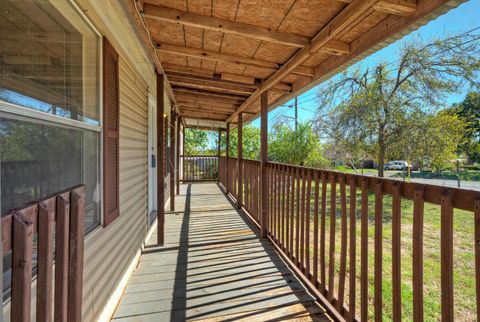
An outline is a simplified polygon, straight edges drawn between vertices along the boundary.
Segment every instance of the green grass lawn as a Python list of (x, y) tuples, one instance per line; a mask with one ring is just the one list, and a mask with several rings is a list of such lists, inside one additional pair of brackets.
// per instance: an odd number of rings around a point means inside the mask
[[(473, 213), (459, 210), (455, 210), (454, 217), (454, 275), (455, 321), (476, 321), (475, 284), (474, 241), (474, 228)], [(440, 206), (425, 203), (424, 230), (424, 307), (425, 321), (435, 321), (440, 320), (441, 309), (440, 245)], [(412, 244), (413, 202), (408, 200), (402, 200), (401, 258), (402, 276), (402, 317), (404, 321), (411, 321), (413, 311), (412, 274)], [(391, 196), (384, 196), (383, 228), (383, 321), (390, 321), (392, 313), (392, 255)], [(369, 319), (373, 320), (374, 268), (374, 195), (372, 192), (369, 196), (369, 302)], [(360, 213), (360, 192), (357, 188), (357, 236), (356, 241), (357, 258), (356, 267), (357, 277), (356, 296), (357, 300), (356, 315), (360, 315), (360, 236), (361, 232)], [(334, 293), (338, 295), (338, 282), (340, 259), (341, 215), (339, 194), (340, 190), (337, 186), (336, 233), (335, 258), (336, 276)], [(326, 248), (326, 274), (328, 280), (328, 267), (330, 212), (329, 206), (330, 190), (328, 186), (327, 193)], [(313, 241), (313, 192), (312, 195), (311, 210), (311, 241)], [(349, 264), (347, 255), (347, 270), (345, 299), (348, 300), (348, 276)], [(349, 202), (349, 189), (347, 185), (347, 214)], [(312, 261), (313, 259), (313, 244), (310, 245)]]

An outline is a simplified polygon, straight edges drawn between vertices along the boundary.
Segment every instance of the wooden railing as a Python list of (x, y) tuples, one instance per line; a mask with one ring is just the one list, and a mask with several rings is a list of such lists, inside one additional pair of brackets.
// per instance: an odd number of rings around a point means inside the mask
[[(351, 321), (375, 319), (380, 322), (385, 316), (394, 321), (401, 321), (406, 303), (401, 291), (405, 286), (405, 262), (409, 263), (411, 274), (411, 297), (406, 296), (412, 306), (409, 318), (414, 321), (424, 321), (425, 296), (424, 272), (425, 206), (434, 207), (439, 219), (437, 254), (432, 256), (439, 258), (439, 279), (432, 283), (439, 285), (437, 300), (440, 305), (438, 316), (443, 321), (454, 321), (454, 248), (454, 234), (461, 234), (454, 230), (454, 211), (462, 210), (473, 213), (469, 223), (476, 228), (471, 236), (471, 255), (475, 254), (475, 261), (468, 270), (475, 271), (476, 298), (477, 309), (473, 308), (475, 317), (480, 321), (480, 203), (480, 192), (432, 185), (407, 182), (267, 162), (269, 203), (268, 208), (268, 236), (279, 251), (319, 298), (338, 314), (339, 318)], [(255, 222), (259, 222), (259, 161), (245, 160), (241, 163), (245, 170), (242, 205)], [(229, 162), (228, 178), (221, 176), (220, 181), (223, 186), (227, 187), (232, 197), (236, 199), (235, 158)], [(388, 269), (391, 294), (386, 294), (382, 284), (386, 281), (384, 274)], [(414, 217), (406, 234), (402, 219), (407, 215)], [(391, 235), (384, 235), (384, 222), (391, 219)], [(406, 242), (411, 243), (411, 250), (404, 251)], [(369, 253), (373, 254), (373, 265), (369, 265)], [(403, 209), (407, 204), (411, 206), (408, 214)], [(389, 258), (388, 268), (383, 257)], [(470, 295), (475, 290), (468, 290)], [(369, 277), (373, 270), (373, 278)]]
[[(30, 203), (24, 207), (10, 211), (2, 216), (2, 222), (3, 260), (11, 261), (11, 267), (5, 274), (10, 276), (10, 321), (30, 321), (31, 315), (31, 302), (32, 272), (36, 272), (36, 321), (58, 321), (82, 321), (82, 295), (83, 273), (84, 233), (85, 199), (85, 186), (82, 185), (63, 191), (39, 201)], [(53, 264), (56, 265), (53, 273)]]
[(210, 181), (218, 179), (218, 156), (214, 155), (181, 155), (180, 157), (182, 161), (183, 167), (183, 172), (182, 181)]

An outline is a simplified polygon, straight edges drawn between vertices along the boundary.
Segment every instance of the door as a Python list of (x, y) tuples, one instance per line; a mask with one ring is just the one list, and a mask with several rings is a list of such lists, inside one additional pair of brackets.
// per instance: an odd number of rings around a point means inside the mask
[(156, 109), (156, 99), (151, 95), (149, 95), (148, 100), (148, 218), (148, 223), (151, 224), (156, 215), (157, 205), (157, 139), (156, 132), (157, 134), (156, 122), (156, 118), (157, 114)]

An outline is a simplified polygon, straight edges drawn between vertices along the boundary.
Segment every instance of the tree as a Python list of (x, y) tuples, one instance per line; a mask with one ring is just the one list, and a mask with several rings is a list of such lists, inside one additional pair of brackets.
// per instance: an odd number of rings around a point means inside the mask
[(273, 126), (273, 130), (269, 139), (269, 158), (274, 161), (284, 163), (305, 166), (318, 167), (318, 168), (327, 166), (329, 164), (323, 156), (323, 150), (319, 140), (310, 123), (298, 123), (297, 132), (284, 123), (278, 123)]
[(464, 141), (460, 148), (460, 151), (466, 154), (470, 162), (480, 162), (480, 92), (471, 91), (473, 92), (468, 93), (465, 99), (461, 103), (453, 105), (451, 112), (459, 116), (466, 123), (466, 130), (464, 133)]
[[(251, 159), (258, 160), (260, 152), (260, 129), (249, 124), (244, 126), (242, 130), (243, 147), (242, 152), (244, 159)], [(230, 140), (229, 157), (237, 157), (238, 155), (237, 145), (238, 139), (238, 134), (237, 129), (233, 129), (230, 133)], [(225, 143), (222, 139), (222, 151), (225, 151)]]
[(458, 116), (453, 114), (448, 111), (441, 111), (432, 115), (421, 113), (417, 113), (411, 116), (415, 119), (408, 122), (411, 126), (405, 126), (401, 134), (393, 144), (389, 150), (388, 158), (395, 159), (400, 159), (404, 158), (410, 161), (429, 161), (430, 167), (434, 170), (442, 170), (451, 166), (453, 161), (457, 156), (457, 150), (464, 140), (464, 134), (466, 130), (466, 122)]
[(204, 130), (195, 129), (189, 128), (185, 128), (185, 145), (184, 150), (185, 148), (184, 155), (190, 155), (203, 154), (207, 150), (208, 146), (208, 132)]
[(446, 97), (450, 94), (459, 92), (465, 85), (478, 86), (477, 82), (480, 65), (480, 55), (479, 36), (471, 33), (465, 33), (425, 44), (421, 39), (415, 39), (405, 44), (400, 52), (398, 61), (389, 64), (379, 63), (373, 68), (358, 68), (344, 72), (319, 90), (320, 106), (318, 110), (317, 127), (325, 135), (330, 134), (322, 129), (331, 128), (333, 122), (338, 129), (336, 133), (342, 133), (341, 138), (344, 146), (356, 147), (361, 146), (371, 154), (377, 156), (379, 177), (383, 177), (383, 169), (386, 156), (392, 152), (391, 150), (405, 128), (415, 128), (416, 120), (410, 116), (416, 113), (427, 113), (441, 109), (445, 104)]

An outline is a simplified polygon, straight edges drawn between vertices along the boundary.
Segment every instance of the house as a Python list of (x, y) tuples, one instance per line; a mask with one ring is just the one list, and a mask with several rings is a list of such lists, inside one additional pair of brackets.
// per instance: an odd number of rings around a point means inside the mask
[[(457, 0), (374, 0), (263, 1), (145, 0), (1, 0), (0, 5), (0, 68), (1, 198), (4, 275), (3, 319), (15, 321), (88, 321), (116, 319), (161, 319), (226, 318), (220, 306), (203, 313), (207, 304), (187, 306), (191, 298), (182, 297), (182, 301), (150, 299), (156, 305), (167, 305), (162, 312), (149, 311), (147, 297), (139, 296), (138, 306), (126, 305), (124, 291), (135, 271), (142, 270), (147, 255), (155, 263), (179, 263), (170, 282), (192, 278), (180, 264), (191, 259), (188, 254), (176, 262), (178, 253), (213, 247), (220, 251), (238, 248), (244, 243), (275, 264), (268, 272), (280, 278), (281, 293), (262, 288), (257, 290), (265, 302), (255, 303), (239, 301), (242, 286), (237, 287), (236, 306), (228, 307), (228, 316), (258, 319), (296, 318), (366, 320), (368, 289), (365, 262), (367, 255), (362, 251), (362, 281), (346, 280), (346, 224), (338, 254), (325, 252), (325, 198), (317, 183), (336, 185), (344, 203), (346, 184), (350, 191), (376, 192), (376, 214), (382, 214), (382, 194), (393, 195), (395, 200), (414, 199), (419, 208), (425, 201), (442, 205), (442, 318), (451, 321), (453, 304), (452, 219), (454, 207), (474, 212), (479, 223), (478, 193), (447, 188), (406, 183), (401, 186), (391, 181), (277, 164), (267, 162), (267, 112), (316, 85), (356, 61), (462, 3)], [(261, 116), (262, 148), (261, 161), (242, 160), (241, 143), (237, 159), (215, 155), (219, 184), (182, 184), (182, 131), (190, 126), (219, 130), (229, 146), (229, 130)], [(382, 320), (381, 264), (375, 254), (375, 318)], [(423, 277), (421, 259), (422, 229), (416, 230), (415, 279)], [(395, 271), (393, 291), (395, 317), (400, 313), (400, 272)], [(422, 283), (414, 284), (415, 316), (422, 317)], [(345, 285), (361, 289), (361, 297), (345, 296)], [(247, 251), (243, 259), (256, 266), (255, 253)], [(198, 240), (215, 233), (216, 246)], [(381, 229), (375, 234), (375, 248), (382, 249)], [(173, 285), (156, 295), (171, 295), (177, 290)], [(258, 281), (239, 268), (243, 281)], [(341, 260), (339, 276), (334, 271), (334, 257)], [(209, 269), (201, 272), (214, 280), (217, 276)], [(312, 223), (303, 210), (316, 212)], [(366, 237), (362, 235), (361, 249), (366, 250)], [(332, 292), (336, 279), (340, 283), (338, 291)], [(369, 219), (362, 207), (362, 223)], [(376, 225), (382, 225), (381, 215), (376, 215)], [(349, 258), (355, 260), (355, 251), (348, 252)], [(201, 212), (210, 215), (196, 220)], [(229, 224), (241, 228), (226, 230)], [(304, 233), (313, 226), (316, 233)], [(355, 265), (348, 272), (355, 277)], [(394, 247), (395, 259), (401, 249)], [(477, 258), (477, 283), (480, 265)], [(357, 316), (349, 307), (357, 307)], [(400, 242), (396, 234), (393, 243)]]

